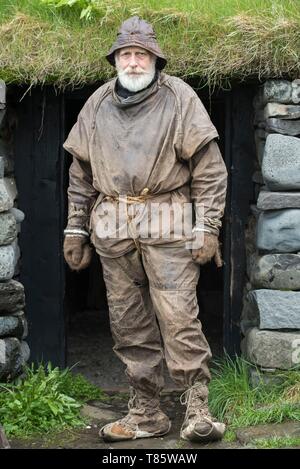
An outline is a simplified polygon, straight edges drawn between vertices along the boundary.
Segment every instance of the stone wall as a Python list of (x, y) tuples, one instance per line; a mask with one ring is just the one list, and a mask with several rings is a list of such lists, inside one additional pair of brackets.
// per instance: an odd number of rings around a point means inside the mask
[(18, 233), (20, 229), (20, 225), (24, 218), (24, 214), (17, 207), (17, 193), (14, 175), (11, 123), (6, 107), (6, 92), (5, 83), (0, 80), (0, 381), (15, 377), (22, 371), (22, 367), (29, 357), (29, 347), (24, 340), (27, 335), (27, 324), (24, 314), (25, 298), (23, 285), (18, 280), (20, 254), (18, 244)]
[(300, 366), (300, 81), (270, 80), (261, 87), (254, 101), (255, 113), (255, 138), (257, 154), (256, 171), (253, 177), (257, 199), (256, 205), (252, 207), (252, 212), (246, 232), (247, 268), (248, 282), (245, 291), (241, 325), (243, 335), (242, 350), (247, 359), (260, 368), (263, 373), (279, 369), (289, 369)]

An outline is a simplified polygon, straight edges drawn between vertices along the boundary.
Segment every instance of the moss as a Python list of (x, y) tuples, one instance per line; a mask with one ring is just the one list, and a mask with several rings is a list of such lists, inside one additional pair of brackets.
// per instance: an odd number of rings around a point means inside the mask
[[(105, 80), (113, 76), (114, 70), (104, 57), (115, 37), (120, 23), (133, 14), (138, 14), (153, 24), (161, 46), (168, 58), (167, 72), (185, 78), (198, 77), (200, 86), (208, 85), (212, 88), (229, 86), (233, 80), (257, 79), (262, 80), (273, 77), (297, 78), (300, 71), (300, 13), (297, 7), (297, 2), (273, 0), (196, 0), (188, 2), (176, 0), (154, 0), (137, 2), (133, 0), (98, 0), (93, 3), (98, 5), (89, 21), (80, 18), (80, 9), (67, 7), (57, 8), (51, 3), (44, 3), (39, 0), (7, 0), (0, 5), (0, 77), (8, 83), (18, 83), (37, 84), (52, 83), (60, 87), (85, 85)], [(83, 0), (81, 5), (90, 4), (90, 0)]]

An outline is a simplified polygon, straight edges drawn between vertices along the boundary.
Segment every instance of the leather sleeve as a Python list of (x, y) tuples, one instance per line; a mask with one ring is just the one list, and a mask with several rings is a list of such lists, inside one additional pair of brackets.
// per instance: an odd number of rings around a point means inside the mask
[(214, 234), (218, 235), (225, 207), (227, 184), (227, 170), (217, 143), (215, 140), (210, 140), (201, 150), (194, 154), (190, 160), (191, 182), (191, 197), (194, 204), (196, 220), (196, 226), (202, 226)]
[(88, 231), (90, 214), (93, 205), (98, 195), (97, 191), (93, 186), (93, 178), (90, 164), (75, 157), (73, 157), (73, 161), (70, 167), (69, 174), (68, 201), (68, 220), (67, 229), (76, 228), (83, 229)]

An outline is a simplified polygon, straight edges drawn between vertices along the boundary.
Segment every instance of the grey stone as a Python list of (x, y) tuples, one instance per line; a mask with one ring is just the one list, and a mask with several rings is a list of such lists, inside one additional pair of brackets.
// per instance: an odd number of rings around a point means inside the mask
[(115, 411), (104, 408), (100, 408), (85, 404), (81, 410), (81, 415), (85, 417), (90, 421), (93, 422), (97, 422), (98, 426), (102, 426), (108, 423), (118, 420), (120, 417), (120, 413)]
[(9, 156), (2, 156), (2, 157), (4, 161), (4, 175), (7, 176), (12, 176), (14, 172), (14, 159)]
[(4, 178), (0, 179), (0, 212), (6, 211), (13, 207), (13, 201), (8, 193)]
[(295, 136), (299, 135), (300, 133), (300, 120), (291, 120), (275, 118), (268, 118), (266, 121), (266, 125), (265, 127), (266, 131), (279, 133), (284, 135)]
[(267, 137), (262, 164), (262, 172), (264, 180), (269, 189), (273, 191), (296, 190), (300, 190), (300, 139), (293, 137), (272, 134)]
[(0, 245), (6, 245), (12, 243), (12, 241), (16, 238), (17, 234), (17, 226), (15, 217), (10, 213), (8, 212), (4, 212), (0, 213)]
[(258, 197), (257, 204), (258, 209), (263, 210), (274, 210), (288, 208), (300, 208), (300, 192), (272, 192), (265, 190), (261, 190)]
[(300, 436), (300, 429), (299, 422), (288, 422), (273, 424), (269, 424), (247, 427), (238, 429), (236, 432), (237, 439), (243, 444), (247, 444), (259, 439), (269, 439), (273, 437), (285, 437), (283, 438), (289, 437), (294, 438)]
[(15, 218), (16, 222), (19, 223), (23, 222), (25, 216), (24, 212), (17, 208), (14, 207), (9, 210), (9, 211)]
[(255, 98), (254, 103), (255, 107), (263, 107), (267, 102), (288, 103), (292, 103), (292, 82), (285, 80), (267, 80), (262, 87), (260, 87), (257, 95)]
[(300, 254), (271, 254), (260, 256), (254, 253), (248, 257), (248, 275), (252, 284), (256, 288), (261, 288), (279, 290), (300, 290)]
[(11, 199), (14, 201), (17, 199), (17, 192), (16, 183), (14, 177), (5, 177), (4, 180), (5, 185), (8, 193)]
[(10, 245), (6, 246), (0, 246), (0, 281), (10, 280), (13, 276), (14, 275), (15, 263), (15, 253), (13, 247)]
[(20, 249), (16, 238), (12, 243), (11, 245), (13, 249), (14, 253), (14, 275), (16, 275), (19, 271), (19, 265), (20, 253)]
[(30, 351), (27, 343), (23, 341), (19, 341), (16, 337), (8, 337), (0, 340), (0, 379), (7, 378), (13, 378), (20, 374), (24, 365), (28, 360), (30, 355)]
[(278, 370), (274, 369), (264, 369), (251, 367), (249, 371), (249, 378), (251, 387), (256, 388), (262, 386), (277, 386), (283, 384), (285, 378), (282, 372), (278, 372)]
[(290, 105), (275, 103), (269, 103), (265, 106), (264, 111), (264, 118), (267, 119), (271, 117), (274, 117), (282, 119), (299, 119), (300, 117), (300, 106), (294, 105)]
[(11, 447), (9, 442), (7, 438), (4, 430), (2, 426), (0, 424), (0, 449), (10, 449)]
[(0, 316), (0, 337), (6, 337), (11, 336), (16, 337), (20, 339), (25, 338), (28, 332), (27, 322), (25, 318), (23, 311), (17, 315), (9, 316)]
[(4, 157), (0, 157), (0, 179), (2, 179), (4, 177), (5, 163)]
[(19, 374), (22, 370), (22, 369), (28, 360), (30, 356), (30, 350), (28, 345), (27, 342), (23, 341), (21, 341), (20, 346), (20, 350), (16, 360), (14, 371), (14, 375), (15, 375)]
[(300, 364), (300, 332), (283, 332), (264, 330), (260, 330), (256, 328), (253, 328), (247, 331), (246, 336), (243, 340), (241, 345), (243, 353), (250, 362), (265, 368), (288, 369), (294, 368)]
[(300, 103), (300, 79), (295, 79), (292, 83), (292, 102), (296, 104)]
[(6, 103), (6, 86), (4, 81), (2, 80), (0, 80), (0, 104), (5, 105)]
[(24, 287), (21, 283), (14, 280), (8, 280), (10, 281), (0, 283), (0, 315), (4, 315), (9, 314), (13, 312), (17, 312), (23, 309), (25, 305), (25, 300)]
[(23, 319), (22, 318), (23, 326), (23, 333), (21, 339), (23, 339), (23, 340), (27, 338), (28, 334), (28, 322), (25, 317), (25, 315)]
[(268, 80), (264, 85), (260, 94), (260, 96), (263, 96), (263, 103), (272, 102), (284, 103), (299, 104), (300, 102), (300, 79), (296, 79), (291, 82), (284, 80)]
[(8, 338), (0, 339), (0, 378), (10, 376), (14, 376), (18, 358), (21, 352), (21, 344), (18, 339), (13, 337)]
[(256, 244), (258, 249), (264, 251), (269, 251), (277, 253), (286, 253), (291, 252), (291, 253), (300, 251), (300, 209), (286, 209), (284, 210), (271, 210), (266, 212), (262, 212), (259, 216), (257, 226), (257, 235)]
[[(283, 291), (267, 289), (261, 289), (257, 290), (249, 291), (247, 298), (249, 305), (247, 326), (252, 322), (252, 325), (261, 329), (277, 330), (282, 329), (300, 329), (300, 292), (288, 291)], [(247, 320), (247, 316), (244, 313), (243, 318)]]

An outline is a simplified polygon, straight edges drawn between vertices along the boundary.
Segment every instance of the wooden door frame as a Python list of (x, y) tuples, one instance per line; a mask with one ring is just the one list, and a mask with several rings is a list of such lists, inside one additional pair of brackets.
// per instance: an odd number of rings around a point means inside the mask
[[(64, 307), (65, 269), (62, 250), (64, 222), (66, 213), (64, 180), (65, 154), (62, 146), (65, 136), (65, 100), (70, 94), (56, 94), (52, 86), (34, 88), (19, 102), (25, 89), (16, 87), (12, 95), (15, 102), (18, 119), (18, 127), (15, 137), (15, 176), (19, 193), (18, 206), (26, 214), (19, 237), (22, 259), (20, 281), (24, 284), (26, 297), (26, 313), (29, 323), (29, 341), (32, 362), (49, 361), (62, 367), (66, 366), (66, 332)], [(252, 177), (255, 151), (254, 142), (252, 101), (254, 94), (254, 87), (243, 85), (224, 93), (225, 99), (226, 126), (225, 133), (225, 160), (229, 175), (229, 181), (225, 214), (225, 230), (223, 251), (225, 264), (224, 269), (223, 338), (223, 348), (231, 356), (239, 354), (240, 342), (240, 333), (239, 320), (241, 312), (246, 263), (244, 229), (252, 196)], [(75, 93), (75, 99), (86, 96), (85, 89)]]
[(240, 345), (241, 339), (240, 320), (243, 304), (244, 287), (246, 282), (246, 260), (245, 237), (245, 228), (249, 214), (250, 205), (253, 201), (253, 187), (252, 176), (254, 171), (255, 151), (253, 120), (253, 99), (258, 85), (238, 85), (226, 96), (226, 112), (225, 161), (228, 171), (228, 183), (227, 200), (225, 212), (224, 261), (224, 292), (223, 315), (223, 343), (224, 351), (230, 356), (240, 355)]

